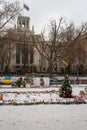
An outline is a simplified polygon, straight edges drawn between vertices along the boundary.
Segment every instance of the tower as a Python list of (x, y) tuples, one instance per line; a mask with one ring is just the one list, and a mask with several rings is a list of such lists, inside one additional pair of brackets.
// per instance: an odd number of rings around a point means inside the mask
[(30, 18), (25, 16), (19, 16), (17, 20), (17, 27), (21, 29), (26, 29), (30, 30)]

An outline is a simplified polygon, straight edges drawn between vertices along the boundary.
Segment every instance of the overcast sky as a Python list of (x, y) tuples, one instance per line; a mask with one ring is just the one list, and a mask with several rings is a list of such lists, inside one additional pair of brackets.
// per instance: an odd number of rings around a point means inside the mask
[(23, 13), (25, 16), (29, 16), (31, 20), (30, 23), (30, 28), (33, 24), (34, 25), (35, 31), (36, 33), (40, 33), (44, 26), (48, 24), (50, 20), (54, 19), (57, 20), (61, 17), (63, 17), (69, 20), (72, 20), (76, 25), (80, 25), (83, 22), (87, 22), (87, 0), (20, 0), (21, 6), (23, 6), (23, 2), (30, 8), (29, 12), (24, 9)]

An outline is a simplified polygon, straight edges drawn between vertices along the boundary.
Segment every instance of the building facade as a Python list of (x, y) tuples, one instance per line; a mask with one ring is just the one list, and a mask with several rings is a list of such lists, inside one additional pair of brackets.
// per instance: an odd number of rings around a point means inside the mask
[(34, 44), (36, 41), (39, 46), (41, 40), (41, 36), (34, 33), (34, 28), (33, 26), (31, 31), (30, 28), (30, 18), (28, 17), (23, 16), (19, 16), (17, 20), (17, 26), (14, 27), (16, 28), (8, 30), (8, 35), (11, 34), (11, 48), (13, 48), (11, 54), (11, 58), (10, 65), (13, 72), (13, 68), (14, 69), (18, 71), (23, 71), (23, 73), (31, 72), (35, 73), (36, 72), (43, 72), (41, 71), (46, 72), (47, 70), (47, 63), (46, 63), (47, 61), (43, 58), (42, 57), (39, 53), (37, 49), (36, 49)]
[[(48, 72), (49, 67), (48, 62), (44, 56), (40, 54), (38, 50), (35, 46), (35, 43), (37, 43), (39, 47), (42, 41), (41, 36), (37, 34), (35, 34), (34, 29), (34, 27), (33, 26), (31, 30), (30, 27), (30, 18), (28, 17), (23, 16), (19, 16), (17, 20), (17, 26), (16, 26), (13, 28), (8, 30), (7, 33), (6, 33), (3, 41), (6, 46), (6, 59), (8, 59), (8, 61), (5, 61), (5, 62), (4, 66), (8, 65), (12, 73), (13, 71), (22, 72), (24, 74), (28, 73), (29, 72), (35, 73), (36, 72)], [(75, 54), (76, 51), (77, 53), (77, 50), (72, 51), (74, 52), (72, 56), (74, 57), (74, 60), (68, 59), (67, 60), (68, 63), (71, 63), (71, 68), (73, 72), (73, 73), (78, 71), (77, 64), (80, 67), (82, 65), (84, 69), (83, 70), (84, 72), (82, 73), (85, 73), (87, 69), (87, 36), (86, 34), (82, 36), (81, 36), (79, 40), (81, 47), (78, 52), (78, 53)], [(65, 68), (66, 67), (62, 62), (58, 62), (54, 68), (53, 72), (57, 73), (61, 73)], [(62, 45), (61, 47), (57, 47), (58, 54), (60, 55), (62, 48), (61, 50)], [(86, 49), (82, 53), (81, 49), (82, 47)], [(78, 45), (77, 43), (77, 47), (78, 49)], [(45, 47), (46, 49), (46, 46)]]

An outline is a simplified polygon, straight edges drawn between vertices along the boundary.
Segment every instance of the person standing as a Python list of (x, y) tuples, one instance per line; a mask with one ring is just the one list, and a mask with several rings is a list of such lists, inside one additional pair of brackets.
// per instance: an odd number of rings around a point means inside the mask
[(17, 84), (19, 88), (20, 88), (23, 83), (23, 80), (21, 76), (17, 81)]
[(44, 87), (44, 82), (43, 75), (41, 75), (40, 81), (40, 85)]

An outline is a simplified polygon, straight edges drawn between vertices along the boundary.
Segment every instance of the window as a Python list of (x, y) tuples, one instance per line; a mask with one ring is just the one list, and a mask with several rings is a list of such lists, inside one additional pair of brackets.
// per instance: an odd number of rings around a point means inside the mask
[(45, 66), (46, 62), (44, 57), (42, 57), (42, 65)]
[(19, 24), (21, 28), (21, 20), (19, 18)]
[(29, 21), (27, 19), (27, 28), (29, 25)]
[(32, 51), (30, 54), (30, 64), (34, 63), (33, 62), (33, 58), (34, 60), (33, 56), (34, 58), (33, 53)]
[(54, 71), (57, 71), (57, 67), (56, 68), (55, 66)]
[(22, 63), (24, 64), (28, 64), (28, 45), (22, 45)]
[(22, 20), (22, 26), (25, 27), (25, 20)]
[(34, 52), (32, 44), (30, 47), (30, 63), (31, 65), (34, 61)]
[(20, 64), (20, 45), (17, 45), (16, 48), (16, 64)]
[(45, 69), (47, 68), (43, 67), (43, 71), (47, 70)]

